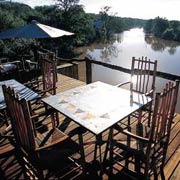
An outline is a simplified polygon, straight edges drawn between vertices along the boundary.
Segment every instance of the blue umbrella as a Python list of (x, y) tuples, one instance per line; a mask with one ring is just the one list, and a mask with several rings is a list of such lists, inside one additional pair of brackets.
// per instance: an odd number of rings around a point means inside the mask
[(25, 25), (21, 26), (17, 28), (11, 29), (0, 33), (0, 39), (4, 39), (19, 38), (55, 38), (63, 36), (69, 36), (75, 34), (73, 33), (59, 29), (53, 27), (38, 23), (37, 21), (33, 20), (32, 22)]

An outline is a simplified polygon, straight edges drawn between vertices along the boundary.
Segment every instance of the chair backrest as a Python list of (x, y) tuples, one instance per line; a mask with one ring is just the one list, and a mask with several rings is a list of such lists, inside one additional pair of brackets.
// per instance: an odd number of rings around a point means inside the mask
[[(151, 61), (145, 57), (144, 59), (144, 57), (137, 59), (134, 56), (132, 59), (131, 76), (131, 90), (136, 92), (143, 93), (147, 93), (151, 91), (154, 91), (155, 87), (155, 83), (157, 67), (157, 61)], [(151, 96), (153, 96), (152, 92), (150, 95)]]
[(174, 82), (176, 83), (171, 82), (167, 83), (162, 92), (160, 93), (156, 93), (155, 103), (154, 107), (154, 111), (152, 119), (152, 131), (151, 138), (153, 142), (158, 142), (162, 140), (165, 142), (165, 140), (168, 141), (171, 129), (171, 127), (174, 116), (177, 101), (179, 85), (179, 81)]
[(40, 53), (39, 56), (40, 65), (42, 69), (42, 74), (43, 86), (43, 90), (44, 92), (48, 92), (54, 95), (55, 93), (56, 95), (56, 88), (57, 76), (57, 72), (56, 63), (55, 54), (53, 53)]
[(30, 113), (28, 105), (25, 99), (19, 100), (19, 98), (18, 96), (12, 88), (8, 87), (5, 85), (3, 85), (3, 92), (4, 94), (7, 107), (8, 113), (10, 117), (11, 122), (13, 131), (15, 136), (16, 144), (17, 148), (19, 148), (22, 150), (23, 150), (28, 153), (29, 152), (33, 152), (35, 149), (35, 141), (32, 121), (30, 117)]
[(146, 153), (148, 159), (146, 166), (146, 174), (148, 171), (148, 167), (154, 166), (155, 164), (159, 166), (157, 168), (161, 166), (162, 167), (163, 167), (165, 162), (168, 145), (170, 136), (171, 128), (174, 116), (177, 99), (179, 86), (179, 80), (174, 83), (170, 82), (166, 84), (165, 88), (164, 88), (162, 93), (156, 93), (155, 103), (154, 108), (153, 114), (151, 122), (151, 128), (149, 136), (149, 141)]

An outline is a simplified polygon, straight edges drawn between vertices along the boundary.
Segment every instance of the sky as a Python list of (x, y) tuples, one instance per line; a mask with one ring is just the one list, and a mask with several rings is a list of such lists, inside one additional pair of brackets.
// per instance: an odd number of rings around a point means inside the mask
[[(180, 15), (179, 11), (180, 7), (180, 0), (80, 0), (80, 4), (84, 5), (84, 9), (86, 12), (97, 13), (98, 13), (103, 6), (110, 6), (111, 8), (111, 14), (115, 14), (115, 12), (117, 16), (126, 17), (138, 18), (145, 19), (149, 19), (154, 18), (158, 16), (165, 18), (169, 20), (180, 20)], [(14, 1), (24, 3), (30, 5), (31, 7), (44, 5), (48, 5), (55, 4), (55, 0), (11, 0)]]

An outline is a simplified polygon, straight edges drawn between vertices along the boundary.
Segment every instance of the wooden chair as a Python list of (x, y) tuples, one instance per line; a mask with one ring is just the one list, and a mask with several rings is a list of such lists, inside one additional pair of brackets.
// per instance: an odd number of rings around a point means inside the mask
[(49, 53), (43, 53), (39, 52), (38, 55), (38, 64), (36, 65), (37, 71), (41, 70), (41, 75), (40, 79), (36, 80), (36, 82), (32, 83), (26, 83), (29, 85), (33, 85), (33, 87), (32, 88), (37, 91), (43, 96), (44, 96), (48, 93), (50, 93), (52, 95), (56, 94), (56, 90), (57, 74), (56, 63), (55, 54), (53, 53), (47, 52)]
[[(74, 161), (71, 156), (74, 153), (79, 152), (79, 146), (73, 141), (65, 134), (61, 131), (55, 127), (55, 122), (54, 124), (53, 118), (51, 119), (52, 125), (49, 129), (45, 134), (37, 134), (35, 137), (33, 122), (30, 113), (28, 105), (25, 99), (19, 100), (18, 94), (15, 94), (14, 90), (4, 85), (3, 90), (7, 106), (8, 111), (10, 116), (12, 127), (15, 137), (16, 145), (16, 149), (19, 153), (21, 158), (23, 161), (23, 166), (26, 172), (26, 174), (30, 178), (34, 178), (36, 177), (41, 179), (46, 178), (50, 178), (53, 172), (59, 174), (58, 170), (62, 170), (67, 162), (71, 161), (74, 166)], [(80, 166), (76, 163), (76, 169), (81, 167)], [(68, 170), (71, 171), (72, 169)], [(46, 174), (43, 173), (46, 172)]]
[(55, 58), (55, 54), (53, 53), (47, 53), (45, 54), (41, 54), (39, 57), (40, 62), (42, 66), (42, 76), (43, 88), (43, 92), (47, 92), (53, 95), (56, 94), (56, 89), (57, 75), (56, 62)]
[[(147, 133), (142, 133), (143, 128), (146, 128), (147, 126), (138, 122), (138, 126), (136, 126), (136, 131), (132, 132), (122, 129), (120, 132), (121, 136), (114, 138), (113, 143), (113, 149), (116, 149), (113, 154), (113, 159), (116, 159), (116, 162), (121, 164), (125, 160), (124, 164), (126, 168), (130, 168), (134, 163), (134, 167), (135, 172), (139, 174), (141, 178), (149, 179), (152, 174), (154, 174), (154, 179), (158, 179), (158, 174), (160, 173), (162, 179), (165, 179), (163, 170), (165, 163), (166, 154), (168, 146), (171, 129), (172, 123), (174, 116), (177, 99), (179, 84), (179, 80), (174, 83), (171, 82), (167, 83), (165, 87), (161, 93), (156, 93), (155, 103), (154, 108), (153, 114), (150, 120), (150, 126)], [(124, 142), (128, 139), (129, 143)]]
[[(56, 89), (57, 75), (56, 62), (55, 55), (53, 52), (41, 53), (43, 52), (38, 52), (38, 64), (36, 65), (37, 71), (41, 70), (41, 76), (36, 79), (35, 81), (28, 83), (24, 84), (31, 88), (41, 96), (41, 98), (40, 98), (34, 102), (30, 103), (32, 104), (32, 111), (36, 113), (38, 109), (38, 111), (43, 108), (43, 109), (45, 108), (45, 111), (47, 111), (47, 107), (43, 107), (45, 106), (44, 105), (41, 101), (41, 99), (47, 96), (56, 94)], [(59, 113), (55, 112), (56, 116), (57, 127), (59, 125), (59, 121), (58, 114)], [(42, 114), (44, 114), (44, 113), (42, 110)]]
[[(130, 89), (132, 92), (136, 92), (144, 94), (153, 98), (154, 93), (155, 89), (155, 85), (157, 66), (157, 60), (153, 61), (152, 61), (146, 57), (139, 58), (137, 59), (134, 57), (132, 57), (131, 74), (131, 80), (127, 82), (119, 84), (116, 86), (120, 87), (124, 85), (129, 84), (130, 85)], [(136, 117), (141, 121), (147, 118), (148, 115), (150, 118), (150, 115), (152, 107), (152, 103), (150, 103), (150, 104), (141, 110), (137, 112), (136, 112), (132, 115)], [(147, 116), (147, 112), (149, 113)]]
[(14, 61), (9, 61), (9, 59), (5, 58), (1, 58), (0, 61), (0, 81), (4, 81), (5, 80), (14, 78), (15, 79), (21, 80), (20, 73), (22, 70), (22, 65), (21, 61), (18, 60)]

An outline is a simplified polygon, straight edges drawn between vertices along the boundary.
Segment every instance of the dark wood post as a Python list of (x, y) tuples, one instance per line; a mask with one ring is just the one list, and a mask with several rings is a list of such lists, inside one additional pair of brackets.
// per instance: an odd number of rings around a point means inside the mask
[(92, 73), (91, 60), (90, 59), (86, 57), (85, 59), (86, 63), (86, 83), (88, 84), (92, 82)]

